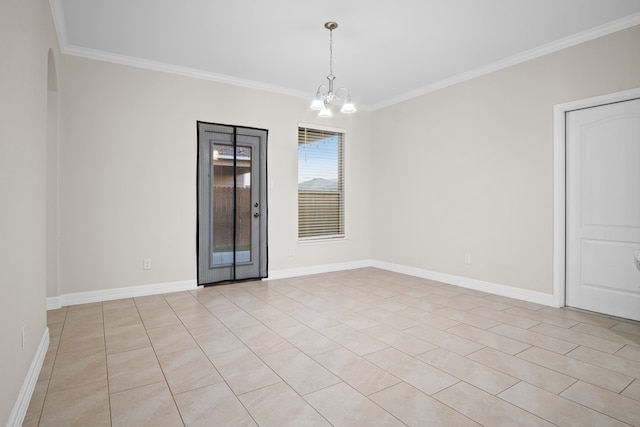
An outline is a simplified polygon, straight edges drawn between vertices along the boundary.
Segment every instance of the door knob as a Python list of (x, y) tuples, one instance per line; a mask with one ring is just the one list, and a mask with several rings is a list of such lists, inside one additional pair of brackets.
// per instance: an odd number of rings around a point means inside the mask
[(253, 214), (254, 218), (257, 218), (261, 215), (257, 212)]

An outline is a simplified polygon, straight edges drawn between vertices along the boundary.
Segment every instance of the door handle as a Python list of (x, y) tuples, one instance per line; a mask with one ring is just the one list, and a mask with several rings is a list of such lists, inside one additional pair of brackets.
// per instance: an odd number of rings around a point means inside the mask
[(254, 218), (257, 218), (261, 215), (257, 212), (256, 212), (253, 214)]
[(635, 265), (638, 270), (640, 271), (640, 249), (637, 249), (634, 254)]

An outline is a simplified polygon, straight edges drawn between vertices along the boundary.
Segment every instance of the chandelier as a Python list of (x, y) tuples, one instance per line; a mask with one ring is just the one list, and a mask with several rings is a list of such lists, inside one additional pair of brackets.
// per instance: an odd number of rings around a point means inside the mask
[(310, 108), (314, 110), (319, 110), (319, 117), (332, 117), (332, 113), (330, 105), (334, 100), (343, 102), (340, 112), (347, 114), (356, 112), (356, 109), (346, 88), (342, 87), (334, 91), (334, 83), (335, 77), (332, 70), (332, 52), (332, 33), (339, 25), (335, 22), (328, 22), (323, 25), (330, 31), (330, 56), (329, 64), (330, 72), (327, 77), (328, 85), (320, 85), (318, 88)]

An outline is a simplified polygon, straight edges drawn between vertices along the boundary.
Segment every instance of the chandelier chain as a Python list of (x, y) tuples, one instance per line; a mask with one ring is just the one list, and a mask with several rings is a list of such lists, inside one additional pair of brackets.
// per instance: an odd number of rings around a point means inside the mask
[(333, 52), (332, 47), (332, 34), (333, 30), (331, 28), (330, 30), (330, 75), (333, 75), (332, 68), (332, 56)]

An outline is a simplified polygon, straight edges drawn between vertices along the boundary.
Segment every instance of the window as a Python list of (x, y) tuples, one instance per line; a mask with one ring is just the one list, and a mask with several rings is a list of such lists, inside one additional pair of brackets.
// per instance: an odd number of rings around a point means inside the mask
[(300, 127), (298, 131), (298, 233), (299, 239), (337, 238), (344, 237), (344, 188), (343, 169), (344, 133)]

